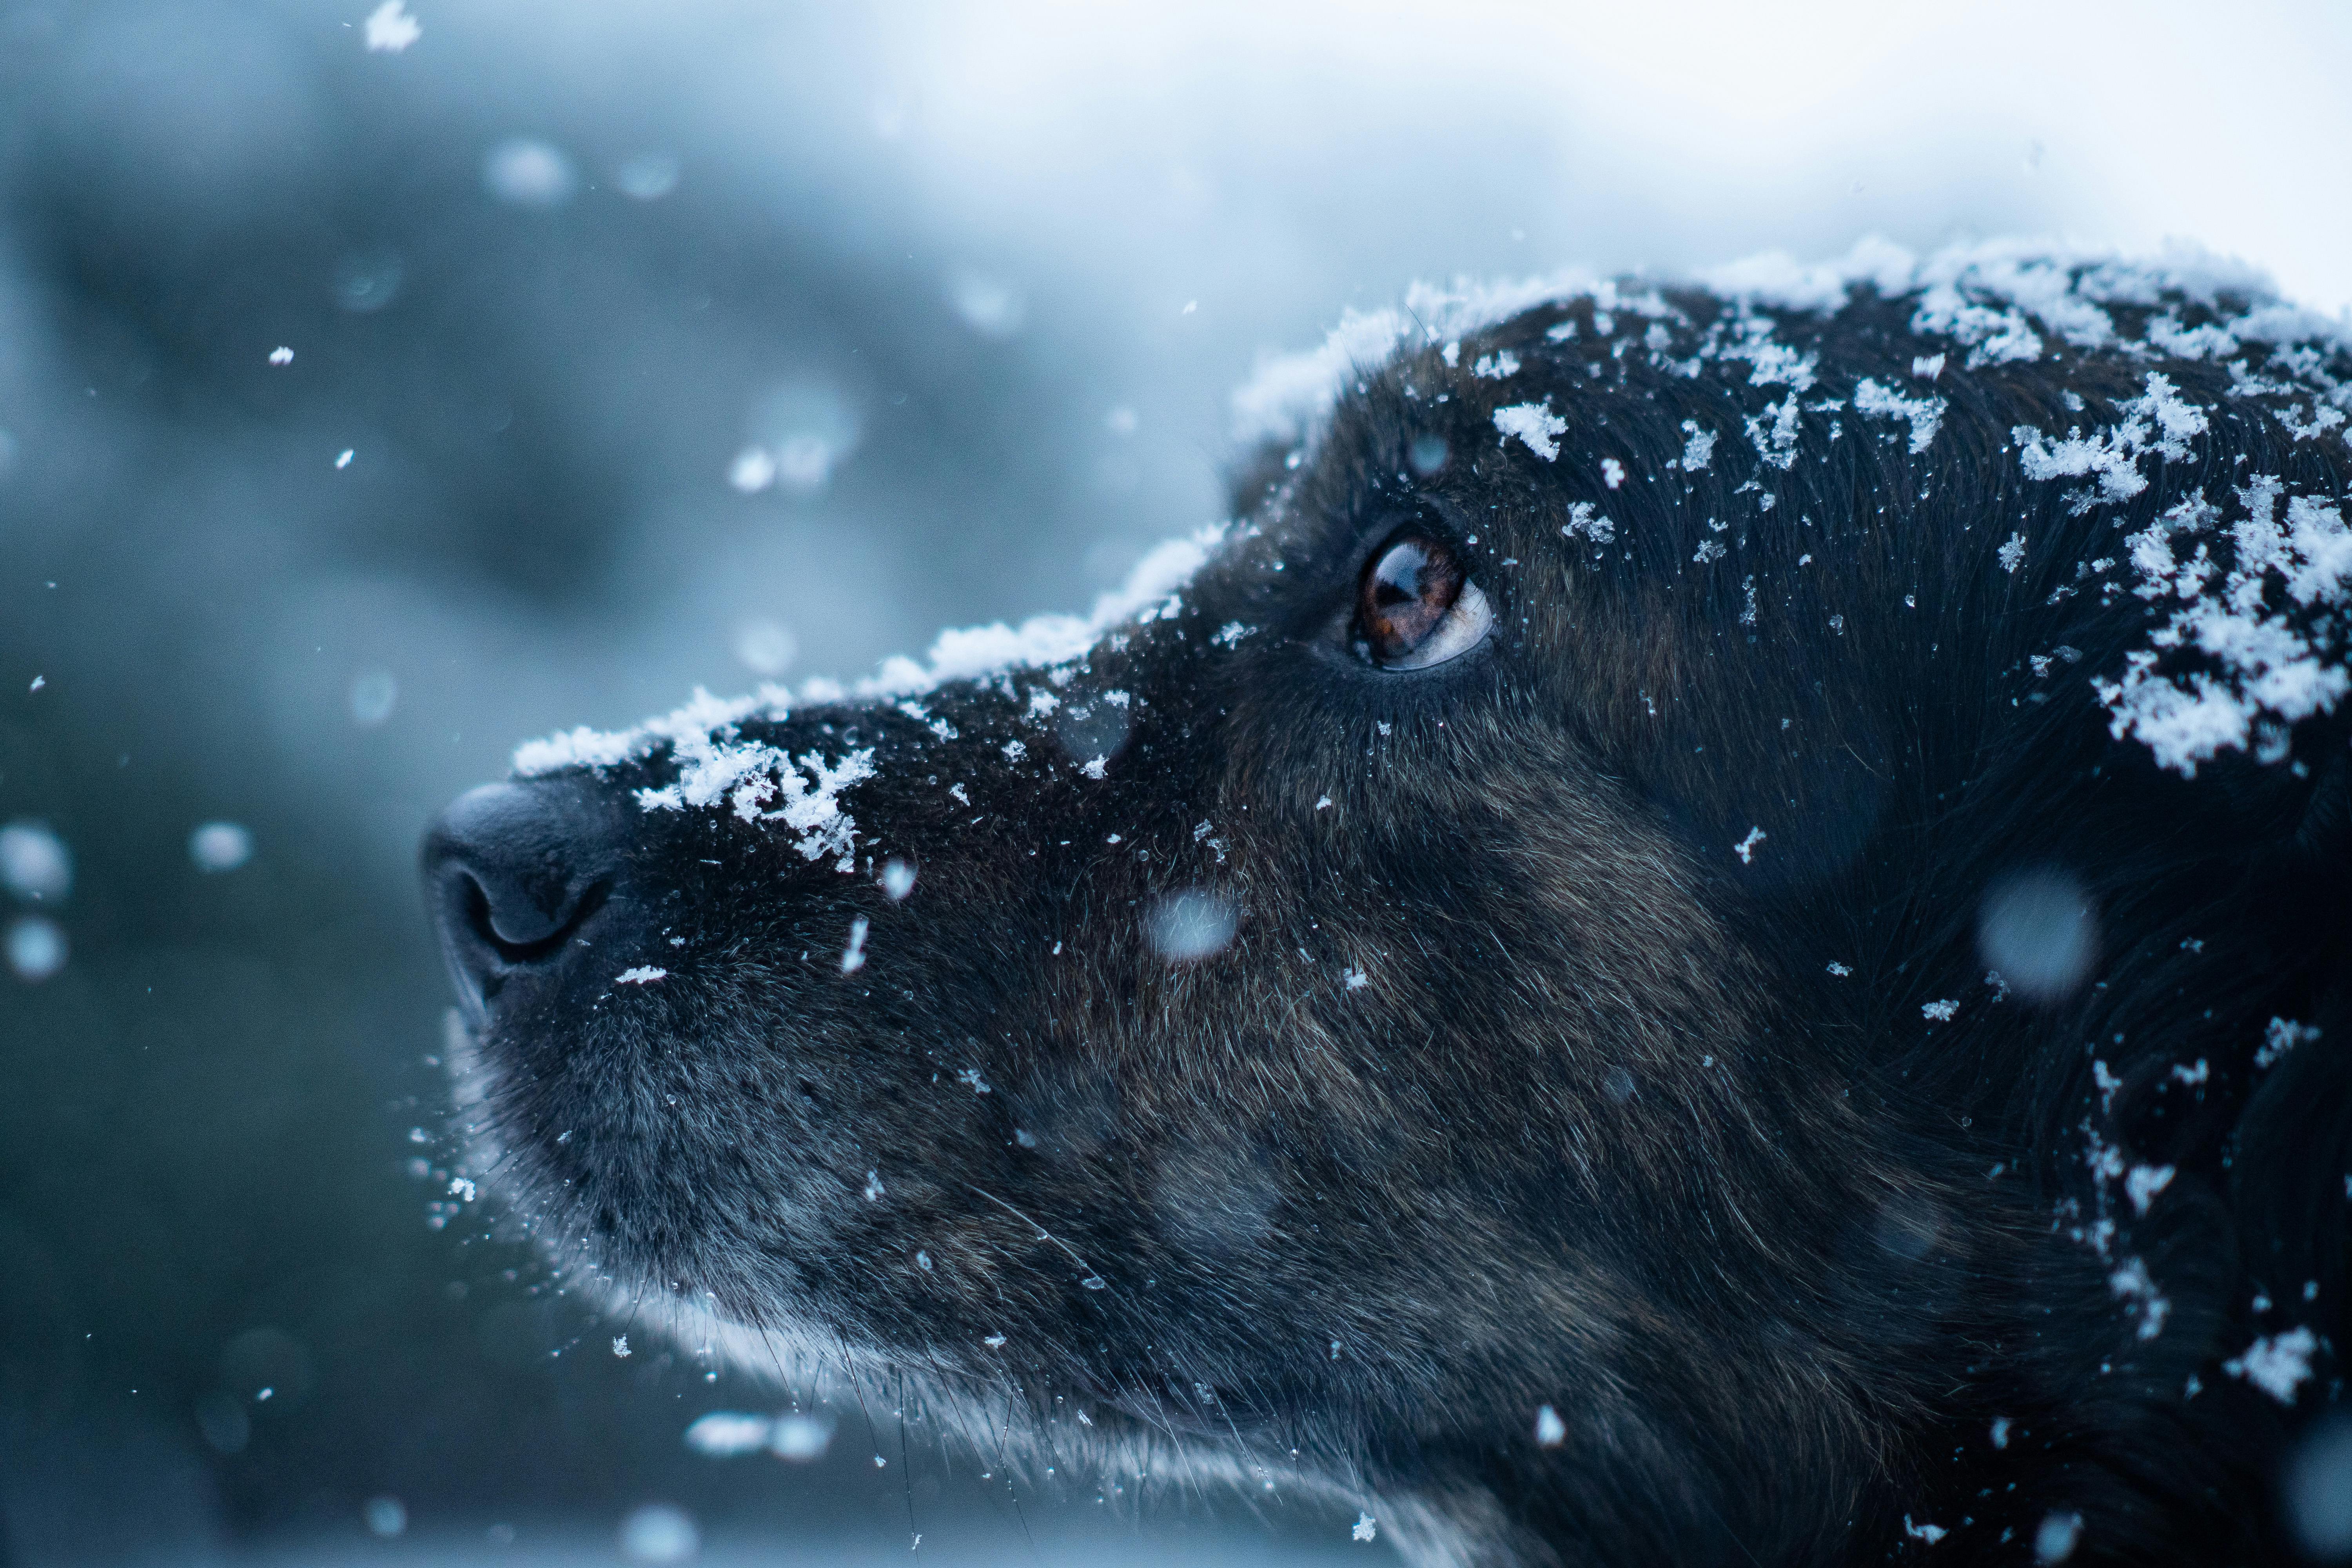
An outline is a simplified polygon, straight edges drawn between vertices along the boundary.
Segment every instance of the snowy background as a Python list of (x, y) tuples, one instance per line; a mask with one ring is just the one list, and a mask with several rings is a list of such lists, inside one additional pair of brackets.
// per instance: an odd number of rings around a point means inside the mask
[(929, 1555), (958, 1562), (1375, 1559), (1328, 1509), (1199, 1502), (1123, 1523), (1083, 1496), (1011, 1499), (927, 1455), (878, 1475), (855, 1419), (814, 1463), (701, 1458), (680, 1440), (694, 1417), (760, 1397), (654, 1352), (614, 1361), (522, 1253), (483, 1239), (470, 1215), (434, 1229), (408, 1130), (436, 1121), (442, 981), (412, 883), (415, 836), (440, 802), (501, 770), (516, 739), (576, 722), (609, 725), (771, 675), (852, 674), (953, 624), (1084, 605), (1153, 542), (1217, 516), (1233, 389), (1265, 352), (1310, 346), (1345, 307), (1389, 303), (1415, 277), (1696, 266), (1771, 247), (1818, 257), (1874, 231), (1912, 247), (2014, 231), (2147, 249), (2179, 236), (2256, 261), (2309, 304), (2352, 302), (2352, 13), (2330, 5), (1505, 5), (822, 7), (710, 1), (422, 0), (370, 29), (367, 0), (0, 4), (0, 1563), (668, 1559), (903, 1560), (910, 1508)]

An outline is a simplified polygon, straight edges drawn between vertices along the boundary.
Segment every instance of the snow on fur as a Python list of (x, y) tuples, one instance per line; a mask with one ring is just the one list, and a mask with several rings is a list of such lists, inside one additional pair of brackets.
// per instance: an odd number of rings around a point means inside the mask
[[(2253, 268), (2186, 246), (2172, 246), (2152, 259), (2026, 239), (1956, 246), (1922, 258), (1882, 238), (1870, 236), (1836, 261), (1807, 264), (1775, 251), (1701, 271), (1691, 279), (1741, 313), (1771, 310), (1825, 316), (1842, 308), (1864, 287), (1886, 299), (1916, 298), (1912, 331), (1954, 340), (1969, 366), (2041, 358), (2053, 341), (2084, 350), (2110, 346), (2120, 338), (2110, 306), (2157, 307), (2169, 299), (2217, 310), (2227, 295), (2252, 299), (2252, 308), (2224, 327), (2184, 328), (2173, 315), (2159, 316), (2148, 328), (2149, 346), (2168, 354), (2225, 360), (2249, 343), (2352, 345), (2344, 322), (2275, 300), (2268, 279)], [(1307, 353), (1268, 357), (1234, 397), (1234, 434), (1243, 442), (1310, 438), (1344, 391), (1408, 342), (1447, 342), (1537, 306), (1588, 298), (1597, 312), (1660, 320), (1675, 312), (1648, 281), (1604, 279), (1579, 268), (1514, 281), (1412, 286), (1402, 309), (1347, 312), (1322, 345)]]
[[(2217, 586), (2209, 544), (2221, 539), (2221, 510), (2200, 496), (2182, 501), (2128, 540), (2140, 597), (2179, 605), (2144, 648), (2129, 653), (2120, 679), (2095, 682), (2095, 690), (2111, 714), (2111, 733), (2147, 743), (2161, 764), (2193, 777), (2199, 763), (2224, 750), (2246, 750), (2262, 725), (2284, 725), (2333, 708), (2352, 685), (2326, 623), (2299, 629), (2288, 608), (2341, 605), (2352, 582), (2352, 536), (2336, 504), (2309, 496), (2286, 498), (2277, 477), (2257, 475), (2231, 496), (2245, 515), (2227, 531), (2234, 559)], [(2202, 654), (2201, 666), (2179, 668), (2179, 655)]]
[[(1666, 357), (1675, 329), (1693, 326), (1652, 284), (1570, 270), (1517, 281), (1412, 286), (1401, 309), (1349, 312), (1318, 349), (1265, 360), (1233, 401), (1241, 439), (1312, 440), (1348, 388), (1403, 347), (1445, 345), (1540, 304), (1589, 300), (1597, 333), (1631, 331), (1661, 367), (1695, 376), (1707, 359), (1747, 361), (1748, 384), (1788, 389), (1745, 421), (1745, 434), (1763, 464), (1790, 469), (1804, 435), (1801, 411), (1841, 407), (1842, 398), (1801, 403), (1819, 376), (1815, 357), (1778, 341), (1769, 311), (1822, 315), (1843, 308), (1860, 289), (1911, 303), (1914, 333), (1949, 339), (1969, 367), (2041, 358), (2059, 345), (2218, 360), (2231, 368), (2234, 396), (2286, 401), (2272, 411), (2298, 439), (2352, 439), (2352, 387), (2326, 374), (2325, 357), (2352, 347), (2345, 324), (2275, 300), (2263, 276), (2239, 264), (2179, 247), (2150, 260), (2014, 240), (1950, 248), (1924, 258), (1873, 237), (1835, 261), (1806, 265), (1772, 252), (1697, 275), (1727, 309), (1685, 361)], [(2255, 744), (2259, 726), (2325, 710), (2346, 694), (2336, 647), (2292, 625), (2274, 591), (2301, 607), (2339, 600), (2352, 574), (2352, 541), (2331, 498), (2291, 496), (2282, 522), (2276, 480), (2256, 479), (2240, 493), (2250, 515), (2233, 530), (2237, 558), (2214, 594), (2206, 591), (2216, 566), (2201, 543), (2185, 562), (2173, 549), (2211, 523), (2210, 510), (2176, 508), (2130, 542), (2141, 595), (2180, 605), (2116, 679), (2097, 683), (2117, 736), (2134, 735), (2184, 774), (2218, 752)], [(520, 746), (513, 761), (520, 776), (615, 765), (670, 745), (681, 766), (677, 784), (640, 793), (646, 810), (726, 805), (748, 820), (782, 822), (799, 835), (803, 854), (847, 856), (855, 826), (838, 805), (841, 792), (872, 773), (868, 753), (792, 758), (739, 736), (744, 720), (784, 718), (788, 694), (766, 686), (751, 697), (721, 701), (702, 692), (678, 711), (620, 732), (577, 729)], [(1074, 662), (1113, 627), (1175, 614), (1181, 590), (1223, 537), (1223, 524), (1160, 546), (1090, 612), (945, 631), (922, 659), (895, 656), (858, 682), (807, 681), (802, 701), (919, 696), (945, 683)], [(2022, 472), (2033, 481), (2081, 481), (2068, 499), (2076, 511), (2130, 500), (2149, 488), (2152, 464), (2186, 458), (2210, 421), (2160, 373), (2148, 374), (2141, 395), (2116, 405), (2113, 424), (2054, 433), (2021, 426), (2012, 437)], [(1948, 405), (1864, 378), (1850, 393), (1855, 415), (1906, 424), (1912, 454), (1931, 449)], [(1500, 439), (1553, 461), (1568, 423), (1546, 401), (1501, 407), (1492, 416)], [(2152, 310), (2139, 341), (2128, 341), (2111, 311), (2117, 305)], [(2212, 668), (2159, 671), (2168, 651), (2194, 648)], [(1713, 437), (1695, 432), (1683, 465), (1695, 470), (1713, 459)], [(1517, 357), (1498, 353), (1478, 362), (1490, 379), (1517, 372)], [(2226, 318), (2189, 328), (2179, 317), (2182, 305), (2201, 306)], [(1948, 354), (1916, 357), (1913, 374), (1938, 379)], [(2021, 535), (2001, 552), (2012, 576), (2026, 559)], [(2259, 372), (2243, 357), (2250, 343), (2271, 350)]]
[(1934, 396), (1909, 398), (1866, 377), (1856, 383), (1853, 402), (1857, 413), (1871, 417), (1905, 420), (1910, 427), (1909, 451), (1915, 455), (1926, 452), (1932, 444), (1947, 407), (1946, 399)]
[(2254, 1384), (2282, 1404), (2293, 1404), (2299, 1385), (2312, 1376), (2312, 1361), (2319, 1347), (2317, 1337), (2309, 1327), (2298, 1326), (2281, 1333), (2256, 1339), (2241, 1356), (2222, 1363), (2224, 1372)]
[[(575, 768), (602, 769), (647, 756), (667, 743), (679, 769), (675, 784), (636, 791), (637, 804), (646, 811), (726, 806), (747, 822), (779, 824), (795, 836), (796, 847), (809, 860), (832, 856), (842, 872), (854, 869), (855, 819), (840, 804), (844, 791), (875, 775), (872, 748), (859, 749), (829, 760), (814, 750), (796, 757), (740, 734), (745, 721), (782, 721), (793, 700), (783, 689), (765, 684), (748, 698), (719, 699), (698, 688), (686, 706), (625, 731), (603, 731), (583, 727), (520, 745), (512, 759), (515, 773), (529, 779)], [(924, 662), (897, 655), (851, 689), (820, 679), (804, 684), (800, 699), (812, 702), (919, 695), (948, 682), (1075, 661), (1114, 627), (1174, 615), (1181, 606), (1180, 592), (1207, 560), (1226, 530), (1220, 524), (1160, 545), (1140, 562), (1121, 588), (1101, 595), (1090, 615), (1040, 615), (1015, 627), (999, 624), (942, 632)]]
[(1497, 283), (1459, 279), (1448, 287), (1417, 282), (1408, 289), (1402, 308), (1346, 312), (1322, 345), (1309, 352), (1263, 358), (1254, 376), (1232, 396), (1234, 435), (1240, 441), (1294, 440), (1309, 436), (1329, 415), (1344, 390), (1412, 338), (1434, 346), (1495, 324), (1538, 305), (1571, 299), (1591, 299), (1599, 310), (1659, 319), (1671, 310), (1654, 289), (1623, 289), (1619, 282), (1574, 268), (1541, 277)]
[[(1874, 237), (1837, 260), (1806, 265), (1776, 251), (1699, 273), (1695, 279), (1726, 307), (1686, 361), (1667, 358), (1668, 322), (1692, 325), (1644, 280), (1610, 281), (1574, 272), (1497, 285), (1416, 286), (1402, 310), (1350, 314), (1318, 351), (1272, 361), (1235, 396), (1236, 431), (1244, 438), (1312, 439), (1345, 388), (1424, 329), (1428, 342), (1453, 342), (1535, 305), (1589, 300), (1601, 335), (1634, 328), (1660, 368), (1696, 375), (1706, 359), (1748, 361), (1749, 384), (1789, 389), (1743, 422), (1757, 458), (1772, 468), (1791, 469), (1805, 435), (1802, 411), (1834, 411), (1841, 399), (1807, 402), (1819, 371), (1813, 357), (1780, 341), (1769, 311), (1820, 316), (1843, 309), (1862, 289), (1909, 303), (1912, 332), (1949, 340), (1954, 350), (1914, 358), (1912, 374), (1935, 382), (1956, 355), (1969, 369), (2090, 351), (2214, 361), (2230, 370), (2232, 399), (2259, 399), (2296, 440), (2352, 440), (2352, 384), (2330, 374), (2328, 358), (2352, 350), (2347, 324), (2276, 299), (2263, 275), (2240, 263), (2177, 245), (2151, 259), (2017, 239), (1952, 247), (1923, 258)], [(2225, 574), (2199, 536), (2219, 518), (2210, 501), (2193, 497), (2129, 542), (2141, 596), (2175, 606), (2171, 618), (2116, 676), (2095, 683), (2116, 734), (2145, 742), (2161, 763), (2187, 774), (2220, 751), (2252, 748), (2270, 761), (2284, 754), (2281, 726), (2332, 708), (2347, 691), (2341, 648), (2315, 607), (2337, 605), (2352, 589), (2352, 542), (2336, 497), (2282, 495), (2277, 480), (2256, 479), (2238, 493), (2247, 515), (2229, 531), (2235, 559)], [(2053, 430), (2017, 427), (2011, 447), (2028, 480), (2073, 483), (2066, 500), (2075, 513), (2131, 501), (2149, 489), (2162, 463), (2186, 460), (2211, 418), (2161, 372), (2147, 374), (2140, 395), (2115, 405), (2112, 422)], [(1948, 405), (1864, 377), (1850, 394), (1857, 416), (1907, 424), (1912, 454), (1930, 451)], [(1544, 402), (1497, 409), (1496, 430), (1549, 461), (1567, 423)], [(2013, 577), (2028, 561), (2028, 541), (2017, 533), (2000, 550), (2000, 565)], [(2136, 337), (2117, 321), (2118, 306), (2141, 313)], [(2219, 318), (2189, 327), (2180, 313), (2191, 307)]]

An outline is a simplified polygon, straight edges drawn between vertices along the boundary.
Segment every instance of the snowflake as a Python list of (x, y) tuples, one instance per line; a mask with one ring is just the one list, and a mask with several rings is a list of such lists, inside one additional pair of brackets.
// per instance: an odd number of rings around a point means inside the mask
[(2284, 1332), (2255, 1340), (2242, 1356), (2223, 1363), (2223, 1371), (2251, 1382), (2284, 1405), (2294, 1403), (2297, 1386), (2312, 1375), (2311, 1359), (2319, 1348), (2317, 1339), (2309, 1327), (2298, 1327)]
[(372, 52), (403, 52), (421, 37), (422, 28), (416, 18), (405, 12), (401, 0), (385, 0), (364, 19), (364, 40), (366, 48)]
[(1495, 427), (1501, 433), (1497, 445), (1504, 445), (1516, 435), (1533, 453), (1547, 462), (1556, 460), (1559, 451), (1558, 437), (1567, 430), (1567, 420), (1550, 412), (1548, 399), (1543, 403), (1520, 404), (1496, 409), (1491, 417)]
[(1680, 426), (1687, 437), (1680, 466), (1685, 470), (1695, 472), (1708, 468), (1717, 438), (1717, 433), (1703, 431), (1696, 420), (1685, 420)]

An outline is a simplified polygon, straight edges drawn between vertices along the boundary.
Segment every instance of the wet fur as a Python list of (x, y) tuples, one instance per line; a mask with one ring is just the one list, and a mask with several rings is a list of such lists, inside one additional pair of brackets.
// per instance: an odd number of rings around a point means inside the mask
[[(1275, 453), (1244, 469), (1234, 537), (1165, 616), (1100, 644), (1063, 685), (1032, 670), (891, 706), (812, 708), (743, 731), (799, 753), (874, 746), (879, 776), (844, 797), (859, 827), (854, 875), (722, 810), (639, 812), (628, 792), (671, 778), (665, 757), (568, 778), (627, 836), (610, 898), (552, 979), (510, 989), (478, 1041), (469, 1091), (519, 1210), (623, 1303), (658, 1297), (756, 1364), (907, 1379), (979, 1447), (1121, 1479), (1271, 1479), (1354, 1497), (1427, 1563), (1819, 1563), (1927, 1554), (1906, 1523), (1937, 1522), (1936, 1561), (2024, 1562), (2053, 1511), (2084, 1516), (2077, 1562), (2265, 1562), (2287, 1553), (2273, 1486), (2291, 1430), (2336, 1389), (2332, 1351), (2291, 1409), (2217, 1369), (2255, 1337), (2299, 1321), (2340, 1338), (2345, 1299), (2347, 733), (2340, 717), (2301, 725), (2291, 767), (2226, 754), (2187, 781), (2110, 734), (2088, 684), (2146, 639), (2150, 611), (2130, 594), (2048, 597), (2173, 500), (2268, 472), (2340, 495), (2342, 446), (2293, 441), (2212, 365), (2078, 355), (1945, 373), (1943, 429), (1916, 458), (1897, 424), (1811, 412), (1792, 469), (1761, 466), (1742, 428), (1771, 395), (1729, 361), (1691, 377), (1611, 346), (1582, 300), (1539, 308), (1462, 344), (1459, 363), (1509, 347), (1524, 368), (1498, 384), (1418, 347), (1366, 377), (1294, 468)], [(1487, 646), (1437, 670), (1389, 676), (1355, 661), (1343, 632), (1364, 554), (1419, 508), (1461, 537), (1500, 619)], [(2213, 432), (2134, 501), (2070, 516), (2062, 486), (2022, 479), (2008, 431), (2104, 423), (2158, 368), (2213, 415)], [(2045, 1008), (1995, 996), (1975, 942), (1980, 900), (2005, 873), (2059, 865), (2091, 892), (2104, 935), (2091, 984)], [(1780, 341), (1822, 355), (1821, 398), (1869, 376), (1915, 391), (1907, 305), (1862, 292), (1836, 316), (1782, 318)], [(1196, 965), (1163, 962), (1142, 936), (1153, 899), (1210, 888), (1240, 911), (1233, 945)], [(2172, 1303), (2163, 1332), (2143, 1342), (2078, 1225), (2105, 1213)], [(2085, 1130), (2179, 1173), (2143, 1220), (2103, 1193), (2084, 1165)], [(1493, 408), (1545, 396), (1570, 421), (1555, 463), (1496, 437)], [(1132, 727), (1095, 781), (1073, 710), (1129, 690)], [(2252, 1060), (2273, 1015), (2324, 1030), (2264, 1073)], [(1578, 500), (1613, 521), (1608, 547), (1561, 533)], [(1680, 470), (1686, 418), (1719, 436), (1710, 467)], [(920, 866), (903, 904), (875, 884), (890, 857)], [(2025, 661), (2064, 643), (2084, 657), (2038, 679)], [(872, 921), (864, 967), (840, 963), (856, 917)], [(1669, 298), (1699, 326), (1722, 307), (1696, 291)], [(1413, 441), (1434, 434), (1447, 460), (1417, 476)], [(1994, 559), (2012, 531), (2032, 542), (2014, 575)], [(1533, 1440), (1547, 1404), (1568, 1430), (1558, 1447)], [(658, 985), (611, 984), (641, 963), (670, 970)], [(2191, 1090), (2169, 1068), (2202, 1057), (2212, 1077)]]

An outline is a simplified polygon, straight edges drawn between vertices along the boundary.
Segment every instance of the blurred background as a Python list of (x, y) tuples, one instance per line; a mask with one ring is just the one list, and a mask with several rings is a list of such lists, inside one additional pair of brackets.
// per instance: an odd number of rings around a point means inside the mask
[(1219, 516), (1232, 391), (1264, 353), (1312, 346), (1345, 307), (1390, 303), (1416, 277), (1700, 266), (1769, 247), (1817, 258), (1874, 231), (1910, 247), (2020, 232), (2149, 249), (2177, 236), (2254, 261), (2311, 305), (2352, 301), (2352, 13), (2331, 5), (838, 5), (589, 0), (0, 0), (0, 1563), (882, 1561), (920, 1552), (953, 1562), (1374, 1561), (1339, 1512), (1292, 1500), (1171, 1500), (1132, 1518), (1079, 1494), (1012, 1493), (915, 1442), (908, 1463), (850, 1409), (819, 1456), (711, 1458), (683, 1437), (709, 1411), (774, 1412), (772, 1396), (652, 1343), (626, 1358), (447, 1182), (438, 1053), (445, 987), (412, 883), (415, 840), (439, 803), (503, 768), (517, 739), (579, 722), (617, 726), (708, 687), (858, 671), (952, 625), (1083, 606), (1155, 541)]

